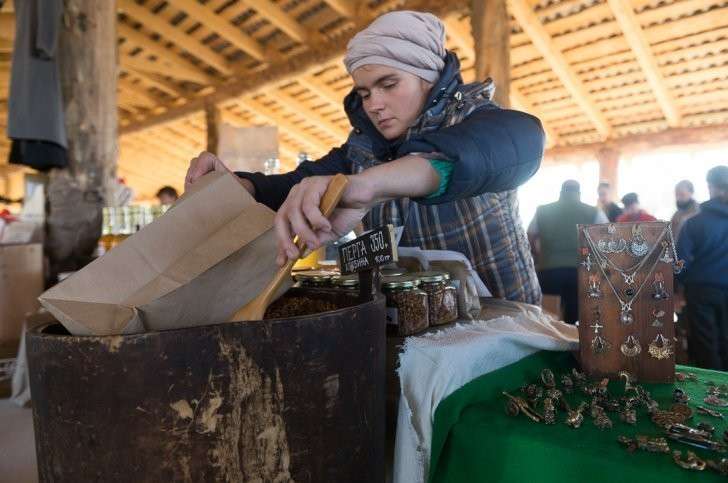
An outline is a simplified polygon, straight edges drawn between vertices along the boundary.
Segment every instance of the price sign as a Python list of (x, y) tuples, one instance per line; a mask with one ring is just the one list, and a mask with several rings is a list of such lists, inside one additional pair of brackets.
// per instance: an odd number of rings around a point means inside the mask
[(338, 251), (340, 265), (342, 275), (346, 275), (356, 273), (363, 270), (370, 270), (378, 266), (389, 264), (398, 260), (394, 233), (394, 229), (392, 225), (387, 225), (368, 232), (353, 240), (339, 246)]

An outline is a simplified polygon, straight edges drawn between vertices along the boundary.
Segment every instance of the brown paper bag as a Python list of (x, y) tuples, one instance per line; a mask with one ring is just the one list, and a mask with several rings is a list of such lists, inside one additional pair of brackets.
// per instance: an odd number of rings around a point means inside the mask
[[(125, 334), (212, 324), (226, 322), (238, 309), (256, 296), (272, 278), (276, 270), (273, 225), (274, 212), (255, 201), (231, 174), (211, 173), (198, 180), (168, 212), (83, 269), (42, 294), (39, 300), (73, 335), (98, 335)], [(281, 288), (279, 294), (289, 288), (289, 284)]]

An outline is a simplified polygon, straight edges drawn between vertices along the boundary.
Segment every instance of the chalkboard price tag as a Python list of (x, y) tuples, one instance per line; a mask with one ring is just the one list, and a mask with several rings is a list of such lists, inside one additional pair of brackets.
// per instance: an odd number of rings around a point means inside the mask
[(338, 253), (342, 276), (355, 273), (364, 270), (370, 270), (378, 266), (389, 264), (398, 260), (397, 251), (394, 234), (394, 230), (393, 225), (389, 224), (368, 232), (353, 240), (339, 246)]

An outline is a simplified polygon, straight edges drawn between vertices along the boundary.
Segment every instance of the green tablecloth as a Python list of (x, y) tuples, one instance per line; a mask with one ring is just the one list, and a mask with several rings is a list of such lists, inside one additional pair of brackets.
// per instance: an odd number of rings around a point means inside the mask
[[(522, 415), (512, 417), (505, 415), (503, 389), (515, 395), (524, 382), (536, 382), (542, 368), (551, 368), (559, 379), (561, 374), (569, 372), (574, 363), (571, 354), (543, 351), (470, 382), (441, 402), (436, 410), (433, 431), (430, 473), (430, 483), (519, 482), (581, 482), (596, 483), (617, 481), (623, 483), (709, 482), (727, 480), (710, 470), (699, 472), (682, 469), (674, 464), (671, 455), (642, 452), (629, 453), (616, 441), (619, 435), (632, 436), (636, 434), (656, 435), (660, 433), (643, 408), (638, 411), (638, 424), (633, 427), (620, 422), (617, 414), (609, 413), (614, 425), (611, 430), (600, 430), (595, 427), (587, 409), (582, 427), (574, 430), (563, 423), (565, 413), (559, 412), (557, 425), (536, 424)], [(691, 397), (690, 406), (703, 405), (706, 389), (705, 382), (710, 380), (720, 384), (728, 382), (728, 373), (679, 366), (677, 370), (693, 372), (698, 376), (698, 382), (677, 382), (673, 384), (647, 384), (643, 385), (660, 404), (661, 409), (672, 405), (672, 392), (675, 386), (683, 388)], [(716, 439), (720, 440), (728, 424), (721, 419), (696, 414), (688, 424), (695, 425), (703, 420), (716, 427)], [(623, 384), (611, 382), (610, 393), (622, 395)], [(695, 449), (697, 456), (718, 459), (718, 454)], [(694, 449), (679, 443), (669, 442), (671, 449)], [(583, 396), (566, 395), (572, 405)]]

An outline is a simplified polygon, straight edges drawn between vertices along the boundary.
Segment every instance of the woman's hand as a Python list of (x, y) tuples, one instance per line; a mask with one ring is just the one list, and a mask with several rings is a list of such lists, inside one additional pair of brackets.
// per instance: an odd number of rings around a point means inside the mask
[[(214, 154), (205, 151), (191, 160), (185, 179), (185, 190), (199, 178), (210, 172), (223, 172), (232, 173), (230, 169)], [(255, 192), (253, 184), (248, 180), (240, 178), (236, 177), (249, 193), (254, 196)]]
[(414, 155), (409, 155), (368, 169), (359, 174), (348, 176), (349, 182), (337, 208), (328, 221), (321, 213), (319, 205), (332, 176), (316, 176), (305, 178), (291, 189), (287, 198), (276, 214), (275, 226), (278, 249), (277, 263), (282, 266), (287, 261), (299, 258), (298, 250), (293, 242), (293, 236), (298, 235), (309, 250), (315, 250), (324, 244), (337, 239), (349, 232), (356, 226), (372, 206), (388, 200), (406, 197), (420, 197), (429, 195), (437, 190), (440, 180), (439, 175), (427, 159)]
[(286, 200), (277, 212), (274, 224), (278, 246), (277, 263), (282, 266), (288, 260), (297, 259), (300, 255), (293, 241), (294, 233), (302, 239), (309, 250), (314, 250), (327, 243), (341, 237), (353, 229), (367, 213), (373, 201), (371, 190), (366, 186), (366, 180), (360, 175), (351, 175), (347, 186), (339, 204), (327, 221), (318, 207), (332, 177), (328, 176), (316, 176), (306, 178), (292, 188)]

